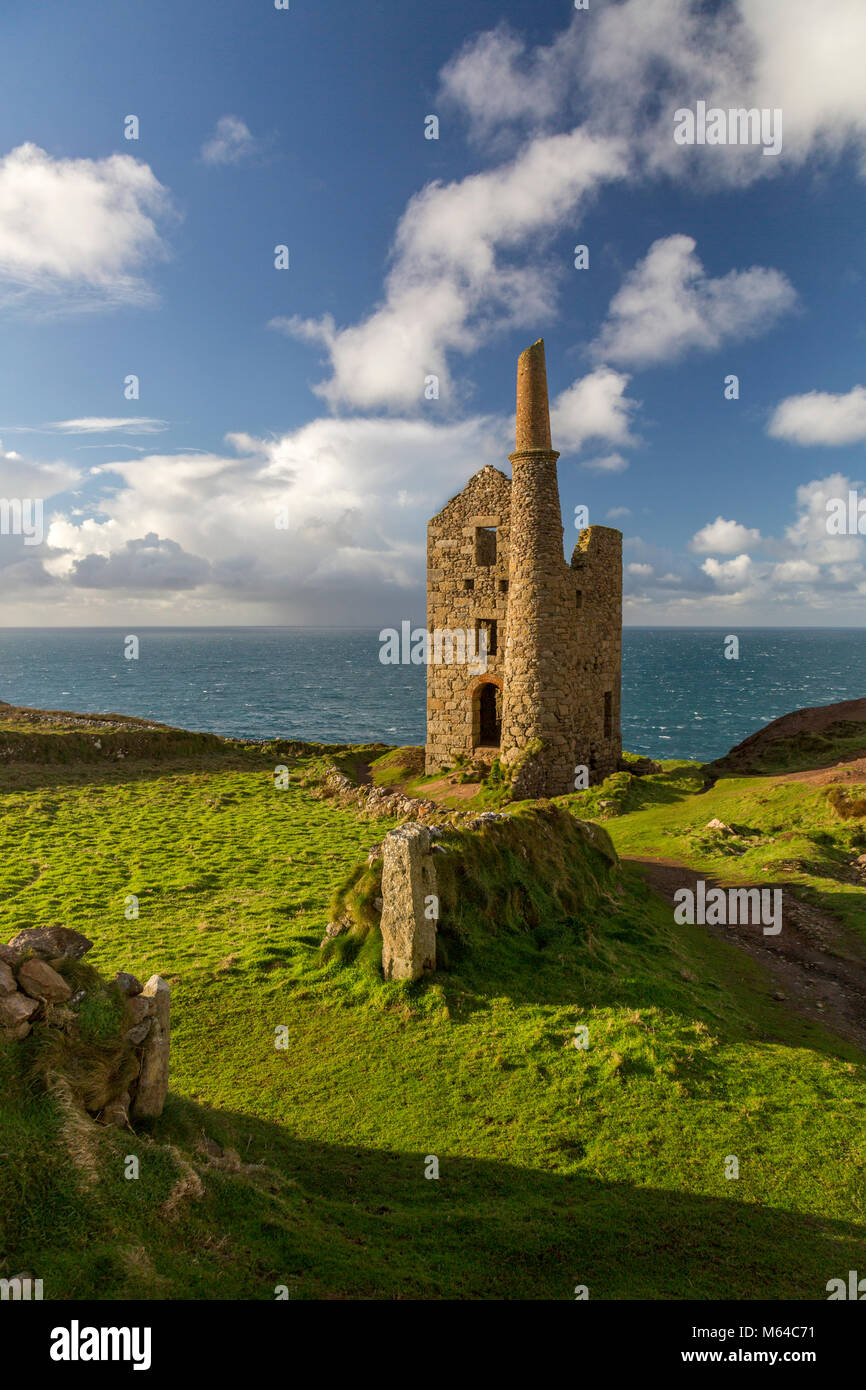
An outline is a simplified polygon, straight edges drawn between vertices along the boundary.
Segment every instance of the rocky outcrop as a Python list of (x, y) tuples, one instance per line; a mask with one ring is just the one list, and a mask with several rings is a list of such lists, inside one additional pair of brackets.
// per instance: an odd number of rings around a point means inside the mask
[(82, 1106), (103, 1124), (128, 1125), (130, 1115), (136, 1119), (154, 1119), (161, 1114), (168, 1090), (170, 1041), (170, 989), (167, 981), (154, 974), (143, 987), (134, 976), (120, 971), (110, 986), (99, 980), (93, 971), (85, 971), (85, 983), (75, 990), (62, 971), (81, 959), (93, 945), (86, 937), (67, 928), (32, 928), (18, 933), (8, 945), (0, 946), (0, 1037), (12, 1042), (23, 1041), (37, 1026), (49, 1031), (60, 1045), (51, 1052), (68, 1061), (74, 1074), (76, 1054), (90, 1047), (81, 1010), (86, 1000), (96, 994), (113, 1009), (118, 1020), (115, 1038), (100, 1037), (100, 1050), (109, 1056), (95, 1089), (81, 1098)]

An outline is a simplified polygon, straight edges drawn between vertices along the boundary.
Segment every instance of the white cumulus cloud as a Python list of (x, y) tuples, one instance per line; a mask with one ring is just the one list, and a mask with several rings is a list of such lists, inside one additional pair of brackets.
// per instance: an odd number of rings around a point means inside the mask
[(719, 279), (709, 277), (697, 255), (695, 240), (679, 233), (656, 241), (642, 261), (629, 273), (611, 302), (607, 319), (592, 349), (597, 359), (644, 366), (677, 360), (690, 349), (713, 350), (729, 340), (767, 331), (780, 316), (794, 307), (797, 295), (787, 278), (775, 269), (756, 267), (743, 271), (733, 270)]
[(0, 285), (6, 283), (6, 299), (51, 299), (62, 295), (67, 308), (153, 302), (153, 293), (142, 276), (145, 267), (168, 252), (157, 223), (169, 211), (169, 195), (147, 164), (123, 154), (99, 160), (54, 158), (34, 144), (22, 144), (0, 160)]
[(712, 557), (706, 558), (701, 569), (722, 587), (739, 588), (749, 577), (752, 565), (751, 557), (745, 553), (727, 561), (719, 561)]
[(605, 182), (622, 177), (626, 166), (625, 150), (615, 142), (576, 130), (532, 141), (510, 162), (451, 184), (431, 183), (411, 199), (398, 227), (383, 303), (357, 325), (339, 328), (328, 315), (318, 320), (276, 319), (272, 325), (305, 340), (318, 342), (328, 355), (332, 376), (315, 389), (333, 407), (412, 409), (423, 401), (426, 377), (436, 375), (444, 399), (454, 395), (449, 355), (474, 351), (497, 331), (518, 326), (534, 329), (555, 314), (556, 277), (539, 259), (539, 244), (576, 215), (583, 201)]
[[(533, 48), (503, 24), (471, 40), (443, 71), (443, 96), (465, 112), (476, 137), (546, 131), (580, 113), (590, 130), (627, 139), (637, 171), (715, 186), (743, 184), (801, 165), (809, 158), (836, 159), (849, 148), (858, 154), (866, 175), (866, 85), (863, 81), (863, 54), (866, 50), (866, 8), (860, 0), (733, 0), (712, 10), (701, 0), (610, 0), (605, 5), (571, 15), (571, 22), (550, 42)], [(694, 108), (697, 99), (721, 108), (777, 108), (783, 111), (783, 148), (776, 158), (763, 157), (759, 146), (677, 146), (673, 140), (673, 114), (680, 107)]]
[(689, 544), (690, 550), (704, 554), (735, 554), (747, 546), (758, 544), (761, 540), (760, 530), (747, 527), (733, 520), (727, 520), (719, 515), (714, 521), (701, 528), (692, 538)]
[[(551, 428), (554, 445), (563, 452), (577, 451), (589, 440), (600, 439), (626, 447), (637, 443), (631, 432), (631, 419), (639, 404), (625, 395), (630, 376), (603, 365), (579, 380), (556, 397), (551, 406)], [(608, 470), (613, 471), (627, 466), (623, 459), (620, 464), (607, 463)], [(597, 462), (598, 467), (606, 466)]]
[(866, 442), (866, 387), (857, 385), (845, 395), (814, 391), (784, 399), (775, 409), (768, 424), (768, 432), (770, 436), (801, 445), (820, 445), (835, 446)]

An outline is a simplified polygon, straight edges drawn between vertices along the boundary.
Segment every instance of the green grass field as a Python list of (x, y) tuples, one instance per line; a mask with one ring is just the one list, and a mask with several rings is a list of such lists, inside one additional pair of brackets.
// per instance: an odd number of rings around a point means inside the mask
[[(843, 818), (835, 810), (827, 789), (804, 782), (780, 782), (768, 777), (725, 777), (707, 789), (703, 770), (696, 764), (671, 762), (660, 775), (639, 778), (621, 771), (602, 786), (567, 799), (579, 814), (591, 817), (601, 814), (601, 801), (614, 802), (620, 813), (603, 819), (620, 855), (672, 858), (708, 875), (750, 884), (775, 882), (795, 885), (805, 900), (827, 908), (866, 943), (866, 894), (862, 885), (851, 880), (850, 861), (866, 849), (866, 829), (862, 818)], [(730, 836), (706, 830), (711, 819), (719, 819), (736, 833)]]
[[(88, 959), (103, 972), (161, 973), (172, 985), (172, 1092), (162, 1119), (135, 1134), (82, 1125), (63, 1100), (26, 1081), (30, 1040), (0, 1047), (0, 1273), (33, 1272), (50, 1298), (269, 1298), (283, 1284), (294, 1298), (572, 1298), (579, 1283), (596, 1299), (824, 1299), (826, 1282), (866, 1261), (866, 1057), (782, 1008), (757, 965), (696, 927), (679, 927), (628, 864), (549, 930), (521, 930), (494, 911), (449, 969), (414, 985), (384, 983), (371, 951), (323, 962), (319, 948), (332, 893), (394, 822), (370, 821), (314, 795), (313, 775), (324, 755), (187, 746), (123, 762), (21, 759), (4, 768), (0, 806), (0, 941), (23, 927), (56, 923), (81, 929), (96, 942)], [(862, 823), (840, 819), (820, 788), (743, 778), (721, 781), (708, 793), (694, 765), (669, 765), (654, 778), (618, 774), (605, 787), (567, 799), (576, 815), (597, 816), (600, 800), (616, 800), (624, 813), (604, 821), (620, 853), (671, 856), (705, 870), (798, 881), (864, 935), (863, 891), (832, 875), (862, 835)], [(737, 827), (737, 845), (718, 846), (701, 831), (713, 815)], [(275, 760), (292, 764), (288, 790), (274, 787)], [(124, 1178), (126, 1156), (139, 1157), (140, 1178)], [(725, 1179), (727, 1156), (739, 1158), (739, 1179)], [(574, 1047), (577, 1026), (589, 1028), (589, 1049)], [(210, 1159), (199, 1144), (216, 1139), (224, 1153)], [(129, 894), (140, 900), (137, 921), (125, 916)], [(424, 1177), (431, 1155), (439, 1159), (439, 1180)], [(274, 1047), (279, 1027), (287, 1027), (288, 1049)]]

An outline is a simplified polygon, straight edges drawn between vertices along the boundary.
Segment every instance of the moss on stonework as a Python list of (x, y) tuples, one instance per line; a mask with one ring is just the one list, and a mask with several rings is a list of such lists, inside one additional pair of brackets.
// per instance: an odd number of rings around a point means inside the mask
[(520, 773), (531, 760), (539, 756), (544, 750), (545, 745), (543, 740), (539, 738), (534, 738), (519, 751), (517, 755), (508, 765), (510, 781), (512, 785), (517, 781)]

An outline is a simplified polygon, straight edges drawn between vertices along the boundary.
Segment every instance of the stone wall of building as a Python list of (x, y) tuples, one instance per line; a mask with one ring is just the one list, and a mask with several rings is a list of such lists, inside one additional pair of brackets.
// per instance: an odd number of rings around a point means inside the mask
[[(510, 480), (499, 470), (489, 465), (483, 467), (428, 525), (427, 616), (431, 647), (428, 669), (426, 770), (429, 774), (453, 763), (459, 754), (473, 758), (479, 733), (481, 689), (486, 683), (501, 691), (504, 647), (507, 633), (510, 524)], [(447, 632), (477, 632), (481, 622), (496, 623), (495, 651), (488, 651), (485, 672), (470, 669), (470, 661), (458, 662), (458, 642), (453, 645), (454, 661), (436, 661), (435, 634), (441, 635), (443, 658), (448, 656)]]
[(588, 766), (592, 783), (602, 780), (617, 769), (622, 753), (621, 728), (622, 606), (622, 535), (618, 530), (593, 525), (582, 531), (572, 556), (571, 567), (574, 579), (578, 621), (575, 679), (581, 697), (575, 704), (574, 743), (577, 763)]
[[(484, 619), (496, 623), (496, 651), (489, 655), (484, 676), (469, 670), (467, 664), (441, 664), (432, 656), (428, 671), (426, 771), (432, 773), (464, 756), (489, 762), (497, 752), (511, 773), (515, 797), (550, 797), (574, 790), (577, 767), (586, 766), (593, 783), (615, 771), (621, 755), (620, 721), (622, 561), (620, 532), (604, 527), (587, 527), (581, 534), (570, 565), (565, 561), (556, 454), (551, 443), (544, 346), (540, 341), (521, 355), (518, 365), (516, 452), (511, 456), (512, 480), (488, 464), (428, 525), (428, 630), (475, 629)], [(497, 747), (480, 736), (490, 726), (492, 684), (499, 721)], [(498, 532), (493, 564), (490, 532)]]

